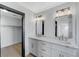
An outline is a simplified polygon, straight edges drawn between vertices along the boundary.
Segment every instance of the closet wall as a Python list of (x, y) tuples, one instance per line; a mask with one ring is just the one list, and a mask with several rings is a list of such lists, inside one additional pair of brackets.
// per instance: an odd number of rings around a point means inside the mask
[(21, 30), (22, 28), (21, 25), (22, 27), (21, 22), (22, 16), (17, 14), (12, 13), (12, 12), (1, 10), (1, 48), (9, 46), (17, 43), (21, 43), (22, 37), (22, 31)]

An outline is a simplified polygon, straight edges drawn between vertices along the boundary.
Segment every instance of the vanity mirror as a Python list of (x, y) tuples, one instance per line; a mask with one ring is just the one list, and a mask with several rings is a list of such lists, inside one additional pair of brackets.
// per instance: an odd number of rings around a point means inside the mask
[[(59, 11), (65, 10), (62, 12), (64, 12), (67, 14), (60, 15), (55, 18), (55, 37), (56, 37), (60, 40), (64, 41), (68, 41), (68, 39), (72, 39), (72, 17), (71, 12), (70, 14), (65, 12), (67, 11), (67, 10), (64, 9), (67, 9), (67, 8), (60, 10)], [(70, 9), (68, 9), (69, 10), (70, 13), (70, 10)], [(56, 12), (58, 13), (58, 11)]]
[(44, 35), (44, 17), (41, 15), (37, 16), (36, 17), (36, 25), (35, 23), (36, 27), (36, 31), (34, 32), (36, 32), (36, 36), (40, 36)]

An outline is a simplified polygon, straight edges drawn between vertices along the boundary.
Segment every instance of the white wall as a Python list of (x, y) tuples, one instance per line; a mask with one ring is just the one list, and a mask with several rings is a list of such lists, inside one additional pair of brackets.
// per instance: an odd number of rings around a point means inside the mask
[(13, 2), (15, 3), (10, 2), (6, 2), (4, 3), (0, 3), (10, 7), (23, 12), (25, 13), (25, 54), (28, 55), (29, 51), (29, 41), (28, 37), (31, 35), (34, 35), (35, 31), (34, 28), (35, 28), (34, 24), (35, 25), (33, 21), (32, 22), (34, 14), (32, 11), (31, 11), (21, 6), (16, 2), (17, 3)]
[(6, 47), (11, 45), (16, 44), (21, 42), (21, 28), (18, 28), (14, 27), (16, 28), (12, 27), (1, 27), (1, 48)]

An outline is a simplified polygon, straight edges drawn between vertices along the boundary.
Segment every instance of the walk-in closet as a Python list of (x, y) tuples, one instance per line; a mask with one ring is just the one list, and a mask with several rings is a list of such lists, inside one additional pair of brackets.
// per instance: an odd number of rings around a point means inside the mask
[(0, 15), (1, 19), (1, 26), (0, 24), (1, 28), (1, 56), (4, 57), (20, 57), (22, 52), (22, 16), (18, 14), (8, 11), (4, 9), (0, 9), (0, 13), (1, 17)]

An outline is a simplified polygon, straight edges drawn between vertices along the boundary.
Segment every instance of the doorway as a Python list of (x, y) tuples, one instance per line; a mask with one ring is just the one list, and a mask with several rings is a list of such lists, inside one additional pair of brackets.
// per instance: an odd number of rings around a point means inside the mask
[(25, 36), (24, 33), (24, 20), (25, 14), (24, 13), (11, 8), (4, 5), (0, 4), (0, 41), (1, 39), (0, 44), (1, 42), (0, 48), (1, 56), (4, 57), (22, 57), (20, 56), (24, 57), (25, 55), (25, 43), (24, 39), (25, 41), (24, 36)]

